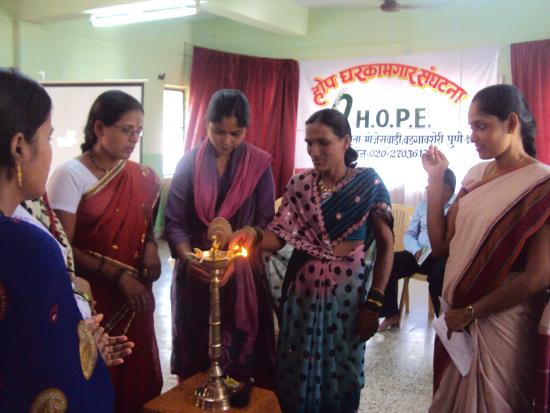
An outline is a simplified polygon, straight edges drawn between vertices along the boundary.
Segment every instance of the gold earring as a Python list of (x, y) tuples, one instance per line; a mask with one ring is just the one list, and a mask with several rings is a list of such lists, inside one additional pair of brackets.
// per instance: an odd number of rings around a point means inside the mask
[(17, 166), (16, 165), (17, 171), (17, 183), (19, 187), (22, 187), (23, 185), (23, 174), (20, 161), (18, 160), (16, 160)]

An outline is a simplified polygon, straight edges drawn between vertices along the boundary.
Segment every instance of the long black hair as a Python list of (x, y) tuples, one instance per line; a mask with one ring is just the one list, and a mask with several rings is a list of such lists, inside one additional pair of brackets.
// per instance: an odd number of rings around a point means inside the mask
[(26, 141), (31, 142), (38, 128), (46, 121), (52, 106), (50, 97), (41, 85), (13, 69), (0, 68), (0, 167), (11, 168), (14, 164), (10, 150), (11, 140), (15, 134), (22, 133)]
[(143, 107), (140, 102), (128, 94), (119, 90), (110, 90), (99, 95), (93, 103), (89, 113), (86, 125), (84, 129), (84, 136), (85, 140), (81, 147), (83, 153), (93, 148), (97, 140), (94, 129), (95, 121), (100, 121), (106, 126), (111, 126), (117, 122), (126, 113), (132, 111), (139, 111), (144, 113)]
[[(309, 117), (306, 122), (306, 125), (316, 123), (320, 123), (331, 128), (335, 135), (342, 140), (347, 136), (351, 137), (351, 127), (346, 117), (340, 112), (334, 109), (323, 109), (316, 112)], [(355, 167), (358, 154), (350, 145), (345, 152), (344, 162), (347, 167)]]
[(537, 129), (535, 120), (529, 108), (521, 91), (512, 85), (500, 84), (486, 87), (478, 92), (474, 97), (472, 102), (476, 102), (480, 111), (486, 114), (495, 116), (502, 121), (506, 120), (510, 113), (516, 113), (519, 119), (521, 126), (521, 132), (523, 147), (527, 154), (536, 158), (536, 151), (535, 140)]

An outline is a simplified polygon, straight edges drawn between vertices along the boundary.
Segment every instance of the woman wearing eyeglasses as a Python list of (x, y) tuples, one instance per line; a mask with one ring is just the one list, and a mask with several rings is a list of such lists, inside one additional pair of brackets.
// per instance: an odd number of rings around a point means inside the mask
[(143, 133), (143, 108), (139, 102), (126, 93), (114, 90), (102, 93), (92, 105), (84, 131), (85, 139), (80, 156), (58, 167), (53, 174), (48, 185), (48, 194), (51, 204), (64, 227), (73, 247), (77, 273), (90, 281), (99, 312), (103, 312), (107, 332), (113, 335), (126, 334), (135, 344), (133, 352), (124, 365), (110, 370), (115, 389), (116, 411), (125, 413), (140, 412), (144, 403), (160, 394), (162, 378), (153, 321), (154, 301), (151, 284), (160, 276), (160, 261), (153, 233), (154, 216), (159, 194), (159, 178), (153, 170), (128, 160)]

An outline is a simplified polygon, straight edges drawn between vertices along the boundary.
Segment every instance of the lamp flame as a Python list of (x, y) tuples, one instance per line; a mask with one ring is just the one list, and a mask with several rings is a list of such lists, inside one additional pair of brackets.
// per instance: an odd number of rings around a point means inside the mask
[(246, 248), (244, 246), (234, 245), (232, 249), (231, 250), (233, 256), (236, 257), (240, 256), (245, 257), (249, 256), (248, 255), (248, 252)]

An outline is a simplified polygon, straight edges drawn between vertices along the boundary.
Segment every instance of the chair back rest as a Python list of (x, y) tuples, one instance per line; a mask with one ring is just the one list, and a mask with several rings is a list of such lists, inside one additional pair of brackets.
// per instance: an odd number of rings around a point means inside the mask
[(395, 239), (394, 244), (394, 251), (400, 251), (404, 250), (404, 243), (403, 241), (404, 233), (408, 227), (413, 213), (414, 211), (414, 207), (406, 205), (400, 204), (392, 204), (392, 209), (394, 220), (394, 235)]

